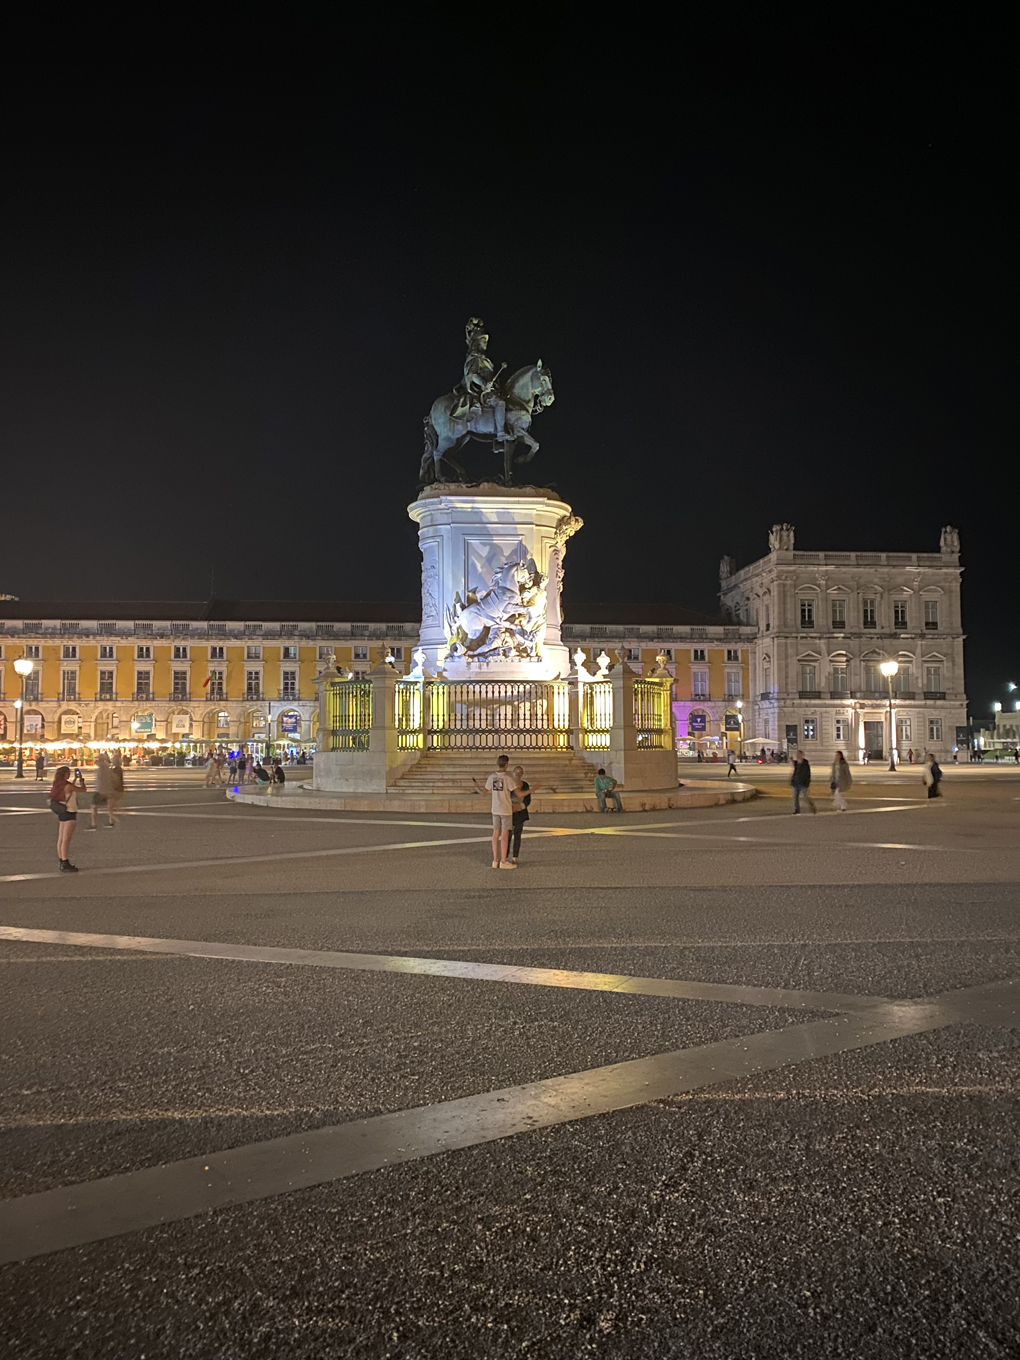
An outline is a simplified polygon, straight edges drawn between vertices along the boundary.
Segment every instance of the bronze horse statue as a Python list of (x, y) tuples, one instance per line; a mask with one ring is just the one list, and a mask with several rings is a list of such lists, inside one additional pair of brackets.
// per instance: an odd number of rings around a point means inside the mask
[[(424, 422), (425, 447), (420, 470), (421, 484), (445, 481), (442, 466), (444, 458), (463, 480), (468, 475), (454, 456), (471, 438), (492, 444), (496, 453), (502, 453), (504, 464), (503, 485), (511, 485), (513, 462), (530, 462), (540, 447), (529, 431), (533, 414), (552, 404), (554, 396), (551, 374), (539, 361), (535, 364), (521, 368), (501, 387), (500, 394), (506, 403), (505, 420), (506, 438), (499, 438), (496, 433), (496, 416), (492, 407), (475, 405), (464, 417), (453, 417), (452, 412), (458, 404), (457, 394), (449, 393), (437, 398)], [(527, 444), (527, 451), (515, 458), (514, 453), (518, 439)]]

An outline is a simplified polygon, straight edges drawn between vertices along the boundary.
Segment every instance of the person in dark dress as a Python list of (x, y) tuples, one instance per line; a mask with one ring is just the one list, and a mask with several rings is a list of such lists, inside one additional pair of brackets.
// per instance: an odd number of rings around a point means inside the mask
[(524, 779), (524, 767), (518, 766), (513, 770), (514, 786), (511, 794), (513, 806), (510, 857), (512, 862), (516, 865), (519, 855), (524, 824), (529, 818), (529, 810), (532, 792), (531, 787)]

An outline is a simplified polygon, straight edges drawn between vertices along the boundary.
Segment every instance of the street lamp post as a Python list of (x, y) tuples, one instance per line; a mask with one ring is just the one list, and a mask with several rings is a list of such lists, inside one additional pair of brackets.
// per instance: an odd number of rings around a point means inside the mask
[(23, 759), (24, 707), (26, 678), (34, 670), (34, 664), (31, 659), (23, 657), (14, 660), (14, 667), (21, 680), (21, 690), (20, 699), (17, 705), (18, 713), (18, 747), (15, 778), (24, 778)]
[(880, 668), (882, 674), (887, 678), (888, 688), (889, 722), (889, 771), (896, 772), (895, 753), (895, 739), (893, 705), (893, 696), (892, 681), (899, 668), (898, 661), (890, 660), (881, 663)]
[(743, 706), (742, 700), (738, 699), (735, 705), (738, 711), (738, 720), (739, 724), (738, 737), (738, 745), (739, 759), (743, 761), (745, 757), (744, 747), (742, 710)]

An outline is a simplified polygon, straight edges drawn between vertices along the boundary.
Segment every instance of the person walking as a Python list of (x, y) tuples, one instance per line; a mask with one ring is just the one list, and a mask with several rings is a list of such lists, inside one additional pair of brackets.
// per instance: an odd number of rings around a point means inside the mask
[(63, 765), (56, 770), (54, 781), (50, 790), (50, 807), (58, 819), (57, 851), (60, 872), (78, 872), (77, 867), (70, 863), (68, 856), (69, 845), (74, 832), (78, 810), (78, 795), (87, 790), (80, 772), (76, 772), (74, 780), (70, 780), (71, 771), (69, 766)]
[(255, 770), (255, 758), (253, 754), (248, 754), (244, 767), (244, 782), (251, 783), (256, 779)]
[(237, 781), (237, 758), (231, 757), (228, 763), (228, 773), (230, 785), (234, 785)]
[(924, 782), (927, 787), (927, 798), (932, 799), (941, 796), (940, 787), (942, 772), (934, 754), (929, 752), (923, 778)]
[(833, 762), (830, 781), (830, 788), (833, 794), (834, 807), (840, 811), (848, 811), (848, 806), (845, 795), (852, 783), (852, 775), (849, 765), (841, 751), (837, 750)]
[(522, 836), (525, 822), (529, 820), (529, 811), (532, 791), (531, 787), (524, 779), (524, 771), (522, 766), (516, 766), (513, 771), (513, 786), (511, 794), (513, 808), (512, 817), (512, 835), (510, 847), (510, 858), (514, 866), (518, 864)]
[(808, 761), (801, 750), (797, 750), (795, 757), (791, 778), (791, 783), (793, 794), (793, 815), (800, 814), (800, 800), (804, 798), (813, 815), (817, 813), (817, 809), (808, 791), (811, 780), (811, 769)]
[(726, 757), (727, 761), (727, 778), (737, 774), (737, 766), (736, 755), (732, 749), (727, 749)]
[(94, 780), (90, 811), (90, 830), (98, 830), (98, 813), (101, 807), (106, 810), (109, 827), (113, 828), (116, 823), (110, 800), (114, 788), (113, 770), (107, 755), (103, 752), (98, 756)]
[(35, 777), (36, 781), (42, 781), (45, 776), (46, 757), (44, 751), (40, 749), (35, 758)]
[(125, 788), (123, 768), (117, 754), (110, 769), (110, 776), (111, 788), (108, 797), (108, 814), (113, 825), (122, 812)]
[(476, 778), (472, 780), (478, 793), (490, 792), (491, 797), (493, 869), (515, 869), (516, 865), (509, 861), (508, 850), (512, 824), (513, 805), (512, 798), (512, 777), (508, 772), (509, 757), (501, 754), (497, 760), (497, 770), (489, 775), (483, 786)]
[(909, 764), (913, 764), (915, 760), (915, 756), (914, 752), (912, 748), (908, 749), (907, 758)]
[(595, 791), (601, 813), (607, 813), (606, 799), (611, 797), (614, 802), (616, 812), (622, 813), (623, 809), (619, 794), (615, 792), (618, 782), (613, 778), (607, 775), (605, 769), (600, 767), (594, 782)]

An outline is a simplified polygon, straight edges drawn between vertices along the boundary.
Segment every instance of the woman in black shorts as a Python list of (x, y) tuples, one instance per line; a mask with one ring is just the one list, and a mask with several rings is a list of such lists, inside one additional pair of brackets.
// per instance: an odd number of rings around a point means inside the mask
[(85, 791), (85, 783), (79, 772), (72, 781), (69, 777), (72, 771), (65, 765), (58, 768), (50, 792), (50, 807), (58, 818), (58, 829), (57, 844), (59, 868), (61, 872), (77, 872), (77, 867), (70, 863), (68, 856), (69, 845), (75, 828), (78, 808), (78, 794)]

